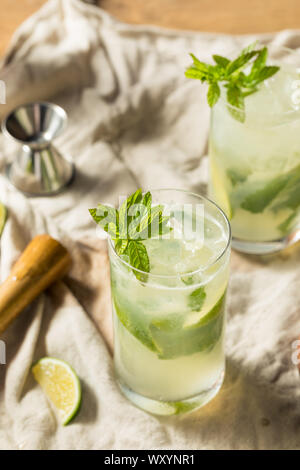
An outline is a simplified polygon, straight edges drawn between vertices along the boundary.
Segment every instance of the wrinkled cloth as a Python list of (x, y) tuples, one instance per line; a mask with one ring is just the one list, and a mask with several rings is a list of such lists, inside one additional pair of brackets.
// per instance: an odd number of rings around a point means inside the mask
[[(193, 52), (206, 62), (213, 53), (223, 54), (251, 43), (255, 37), (173, 31), (150, 26), (131, 26), (117, 21), (100, 9), (77, 0), (51, 0), (16, 31), (0, 70), (0, 80), (6, 81), (7, 105), (0, 105), (0, 118), (18, 104), (35, 100), (54, 101), (65, 108), (69, 117), (68, 127), (55, 143), (62, 153), (72, 155), (77, 171), (75, 182), (65, 191), (55, 197), (27, 198), (10, 186), (4, 176), (0, 176), (0, 200), (7, 206), (9, 215), (1, 240), (1, 280), (6, 279), (12, 265), (33, 236), (46, 232), (62, 241), (70, 250), (73, 260), (72, 270), (63, 282), (56, 283), (16, 320), (0, 338), (6, 342), (7, 365), (0, 365), (0, 449), (282, 449), (299, 448), (300, 416), (300, 384), (297, 368), (292, 361), (292, 344), (300, 332), (300, 252), (296, 249), (278, 256), (258, 258), (233, 254), (228, 309), (228, 321), (226, 341), (227, 369), (225, 383), (217, 397), (201, 410), (186, 416), (163, 418), (152, 416), (136, 408), (122, 396), (114, 379), (112, 357), (112, 338), (108, 259), (105, 241), (100, 239), (87, 210), (99, 203), (116, 203), (120, 197), (138, 188), (176, 187), (205, 193), (207, 180), (207, 141), (209, 118), (205, 87), (185, 78), (183, 71), (190, 61), (187, 52)], [(30, 369), (32, 363), (44, 355), (61, 358), (71, 363), (80, 377), (83, 387), (82, 409), (73, 424), (62, 428), (42, 391), (33, 379)], [(284, 31), (274, 35), (261, 35), (261, 42), (300, 48), (300, 31)], [(1, 168), (14, 157), (17, 147), (1, 134), (0, 139)]]

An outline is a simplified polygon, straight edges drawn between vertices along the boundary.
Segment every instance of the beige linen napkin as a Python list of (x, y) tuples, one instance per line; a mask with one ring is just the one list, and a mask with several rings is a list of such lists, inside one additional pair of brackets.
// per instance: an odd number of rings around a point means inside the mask
[[(7, 366), (0, 365), (0, 448), (25, 449), (228, 449), (299, 448), (300, 414), (300, 385), (296, 366), (291, 362), (292, 343), (300, 332), (300, 253), (295, 249), (292, 254), (260, 260), (233, 255), (226, 348), (227, 352), (227, 376), (221, 392), (208, 406), (189, 416), (178, 418), (157, 418), (135, 408), (120, 394), (113, 377), (108, 263), (105, 242), (99, 239), (87, 209), (99, 201), (115, 203), (123, 195), (139, 187), (182, 187), (198, 192), (205, 192), (207, 177), (206, 151), (209, 115), (203, 87), (184, 77), (183, 70), (189, 62), (187, 53), (193, 51), (206, 61), (212, 53), (225, 53), (250, 42), (253, 38), (171, 31), (145, 26), (130, 26), (118, 22), (99, 9), (76, 0), (51, 0), (36, 14), (22, 25), (16, 33), (0, 70), (0, 80), (5, 80), (7, 91), (7, 105), (0, 105), (1, 118), (18, 103), (36, 99), (52, 100), (65, 107), (69, 115), (69, 126), (57, 142), (60, 149), (74, 158), (77, 169), (76, 181), (68, 190), (56, 197), (27, 199), (9, 186), (5, 178), (0, 176), (0, 199), (8, 206), (9, 216), (1, 241), (1, 280), (5, 279), (12, 265), (34, 234), (48, 232), (68, 245), (74, 260), (74, 268), (67, 279), (51, 288), (11, 326), (3, 336), (7, 349)], [(83, 407), (75, 422), (64, 429), (59, 425), (43, 393), (33, 380), (30, 370), (32, 362), (44, 355), (60, 357), (73, 365), (83, 382)], [(261, 40), (295, 48), (300, 47), (300, 32), (286, 31), (273, 36), (263, 36)], [(16, 147), (0, 135), (1, 165), (13, 157)]]

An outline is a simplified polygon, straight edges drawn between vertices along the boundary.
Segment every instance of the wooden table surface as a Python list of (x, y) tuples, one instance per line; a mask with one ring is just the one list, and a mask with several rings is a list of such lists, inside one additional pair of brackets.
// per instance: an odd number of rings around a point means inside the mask
[[(120, 19), (127, 22), (137, 24), (143, 23), (154, 24), (170, 28), (175, 28), (215, 32), (223, 32), (236, 34), (245, 33), (272, 32), (287, 28), (300, 28), (300, 0), (172, 0), (97, 0), (100, 6)], [(3, 54), (15, 29), (28, 17), (42, 5), (47, 0), (0, 0), (0, 55)]]

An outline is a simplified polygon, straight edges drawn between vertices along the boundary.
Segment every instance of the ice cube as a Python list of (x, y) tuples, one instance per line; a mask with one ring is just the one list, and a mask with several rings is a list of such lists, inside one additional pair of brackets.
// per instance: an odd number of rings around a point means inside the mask
[(300, 110), (300, 75), (298, 71), (290, 65), (283, 65), (277, 73), (267, 80), (262, 83), (258, 92), (252, 94), (245, 99), (246, 109), (246, 119), (249, 123), (253, 121), (257, 123), (263, 119), (267, 119), (273, 121), (276, 117), (282, 121), (282, 114), (289, 113), (295, 111)]

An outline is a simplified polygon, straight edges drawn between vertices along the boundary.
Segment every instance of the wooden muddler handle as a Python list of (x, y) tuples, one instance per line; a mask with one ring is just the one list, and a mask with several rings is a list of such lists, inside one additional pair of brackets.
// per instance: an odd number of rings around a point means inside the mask
[(0, 287), (0, 335), (7, 327), (18, 315), (27, 306), (44, 290), (48, 287), (55, 281), (59, 279), (66, 273), (70, 266), (71, 260), (69, 253), (58, 241), (46, 234), (42, 234), (35, 237), (28, 245), (13, 267), (9, 276)]

